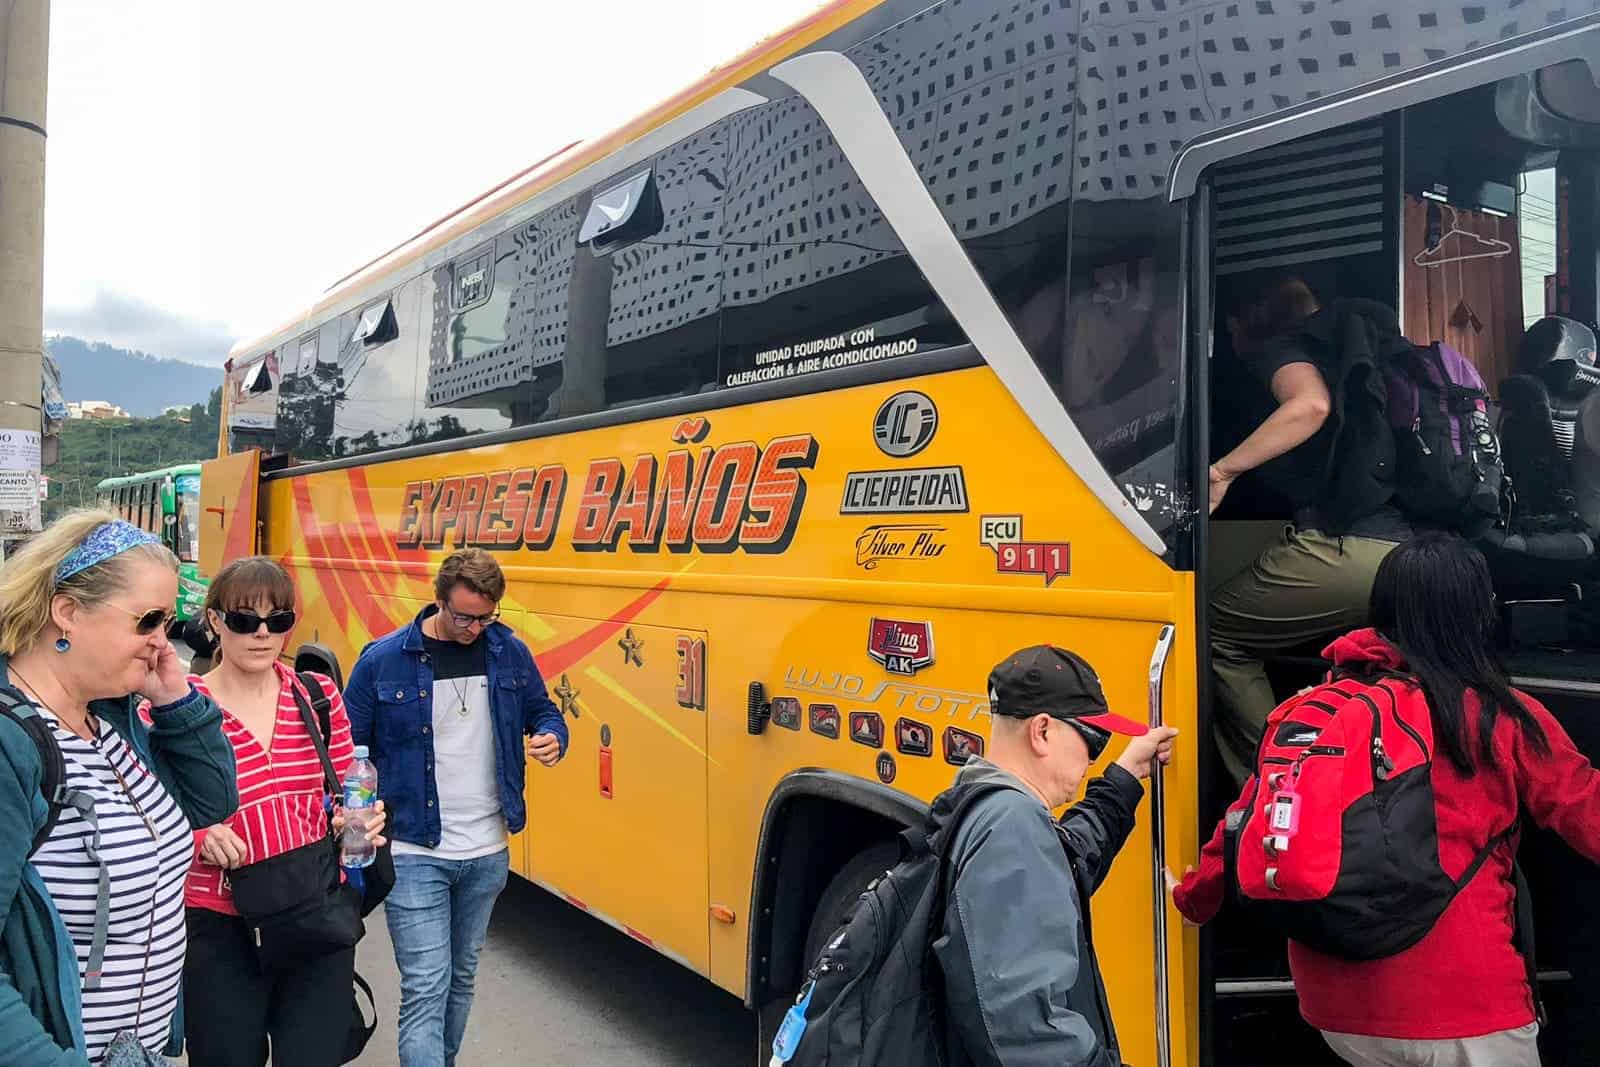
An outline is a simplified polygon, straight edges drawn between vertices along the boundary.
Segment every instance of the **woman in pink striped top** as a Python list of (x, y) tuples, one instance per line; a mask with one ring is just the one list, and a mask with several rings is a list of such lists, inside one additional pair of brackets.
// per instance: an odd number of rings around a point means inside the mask
[[(287, 572), (271, 559), (251, 557), (228, 564), (210, 583), (206, 605), (207, 621), (219, 640), (219, 664), (209, 673), (190, 681), (222, 709), (225, 734), (235, 750), (240, 798), (239, 810), (225, 821), (195, 833), (195, 856), (186, 883), (189, 949), (185, 970), (185, 1030), (190, 1061), (200, 1067), (263, 1067), (270, 1039), (272, 1063), (305, 1067), (338, 1067), (350, 1021), (354, 949), (335, 952), (286, 975), (262, 975), (249, 929), (233, 905), (228, 872), (327, 837), (323, 768), (296, 701), (295, 689), (309, 702), (313, 696), (280, 658), (295, 620), (295, 588)], [(341, 777), (354, 758), (350, 727), (341, 695), (330, 678), (312, 676), (330, 700), (328, 754)], [(380, 801), (370, 834), (376, 838), (383, 823)]]

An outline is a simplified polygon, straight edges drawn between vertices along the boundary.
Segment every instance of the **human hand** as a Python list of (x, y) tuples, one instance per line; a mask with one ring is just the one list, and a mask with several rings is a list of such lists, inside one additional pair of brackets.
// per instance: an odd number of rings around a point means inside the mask
[(553, 767), (561, 758), (560, 742), (556, 735), (548, 733), (525, 737), (525, 751), (528, 758), (535, 760), (545, 767)]
[(244, 865), (248, 859), (248, 847), (244, 840), (225, 824), (216, 824), (207, 830), (200, 849), (200, 857), (205, 863), (227, 870), (232, 870)]
[(1213, 464), (1209, 468), (1208, 474), (1209, 486), (1209, 513), (1214, 513), (1220, 505), (1233, 482), (1236, 476), (1225, 472), (1217, 465)]
[(1154, 727), (1144, 735), (1132, 739), (1115, 763), (1137, 778), (1146, 780), (1152, 772), (1154, 763), (1158, 761), (1163, 765), (1169, 763), (1172, 756), (1173, 742), (1178, 733), (1176, 727)]
[[(1184, 879), (1180, 879), (1173, 874), (1169, 868), (1163, 868), (1163, 874), (1168, 897), (1173, 900), (1176, 908), (1174, 892), (1188, 876), (1194, 873), (1195, 868), (1191, 865), (1185, 868)], [(1201, 924), (1195, 923), (1184, 917), (1183, 922), (1186, 927), (1197, 927)]]
[[(364, 810), (364, 815), (367, 839), (377, 847), (381, 847), (387, 843), (387, 838), (381, 835), (387, 820), (385, 805), (382, 800), (376, 800), (372, 807)], [(331, 824), (335, 835), (342, 835), (346, 824), (346, 810), (341, 806), (335, 809), (331, 819)]]
[(189, 696), (190, 688), (183, 663), (171, 643), (165, 643), (146, 657), (146, 676), (139, 689), (140, 693), (151, 701), (153, 706), (162, 707), (177, 703)]

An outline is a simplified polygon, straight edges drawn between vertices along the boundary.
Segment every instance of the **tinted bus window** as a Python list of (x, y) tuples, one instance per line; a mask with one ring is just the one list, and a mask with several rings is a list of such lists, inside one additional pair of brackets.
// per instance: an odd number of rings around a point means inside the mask
[(926, 352), (964, 342), (964, 336), (926, 282), (815, 111), (802, 98), (790, 97), (739, 113), (731, 119), (723, 293), (721, 385), (735, 386)]
[[(412, 436), (421, 341), (417, 327), (423, 281), (418, 277), (397, 290), (391, 299), (344, 313), (331, 333), (336, 342), (329, 377), (337, 383), (331, 414), (334, 457), (361, 454), (408, 443)], [(383, 332), (386, 320), (392, 320), (393, 332)]]

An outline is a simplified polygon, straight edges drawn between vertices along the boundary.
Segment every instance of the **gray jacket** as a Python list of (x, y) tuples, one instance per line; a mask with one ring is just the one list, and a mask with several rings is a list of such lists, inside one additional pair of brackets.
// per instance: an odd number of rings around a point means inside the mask
[(1085, 797), (1057, 821), (1020, 779), (976, 757), (959, 772), (955, 786), (936, 801), (932, 816), (936, 828), (950, 813), (965, 786), (998, 779), (1006, 786), (977, 801), (956, 831), (950, 855), (952, 885), (941, 933), (932, 945), (944, 980), (943, 1014), (949, 1067), (1119, 1067), (1121, 1060), (1101, 974), (1093, 950), (1087, 903), (1132, 829), (1144, 786), (1115, 764), (1088, 785)]

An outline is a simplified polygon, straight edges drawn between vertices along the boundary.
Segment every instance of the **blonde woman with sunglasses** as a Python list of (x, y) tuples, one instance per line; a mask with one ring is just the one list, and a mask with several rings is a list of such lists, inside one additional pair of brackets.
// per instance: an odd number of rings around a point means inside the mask
[[(282, 661), (296, 619), (294, 583), (283, 567), (265, 557), (248, 557), (224, 566), (209, 585), (205, 609), (206, 624), (216, 636), (220, 660), (210, 672), (191, 681), (219, 705), (238, 766), (240, 809), (234, 816), (195, 834), (194, 860), (185, 890), (191, 950), (185, 972), (185, 1023), (190, 1061), (199, 1067), (264, 1067), (270, 1045), (272, 1063), (297, 1067), (334, 1067), (342, 1062), (350, 1022), (354, 948), (340, 948), (287, 968), (271, 966), (235, 904), (232, 881), (245, 878), (240, 869), (314, 845), (342, 829), (342, 815), (327, 810), (324, 766), (304, 713), (322, 698), (328, 700), (327, 756), (341, 780), (355, 756), (342, 695), (329, 677), (311, 674), (300, 677)], [(368, 836), (381, 845), (384, 819), (381, 800), (368, 821)]]
[[(27, 544), (0, 569), (0, 953), (0, 1043), (5, 1063), (19, 1067), (82, 1067), (115, 1055), (121, 1063), (174, 1050), (186, 941), (182, 891), (192, 849), (192, 830), (224, 819), (237, 806), (236, 770), (216, 706), (191, 686), (165, 632), (177, 591), (177, 561), (157, 538), (107, 512), (81, 511), (66, 515)], [(50, 804), (41, 786), (59, 775), (61, 790)]]

